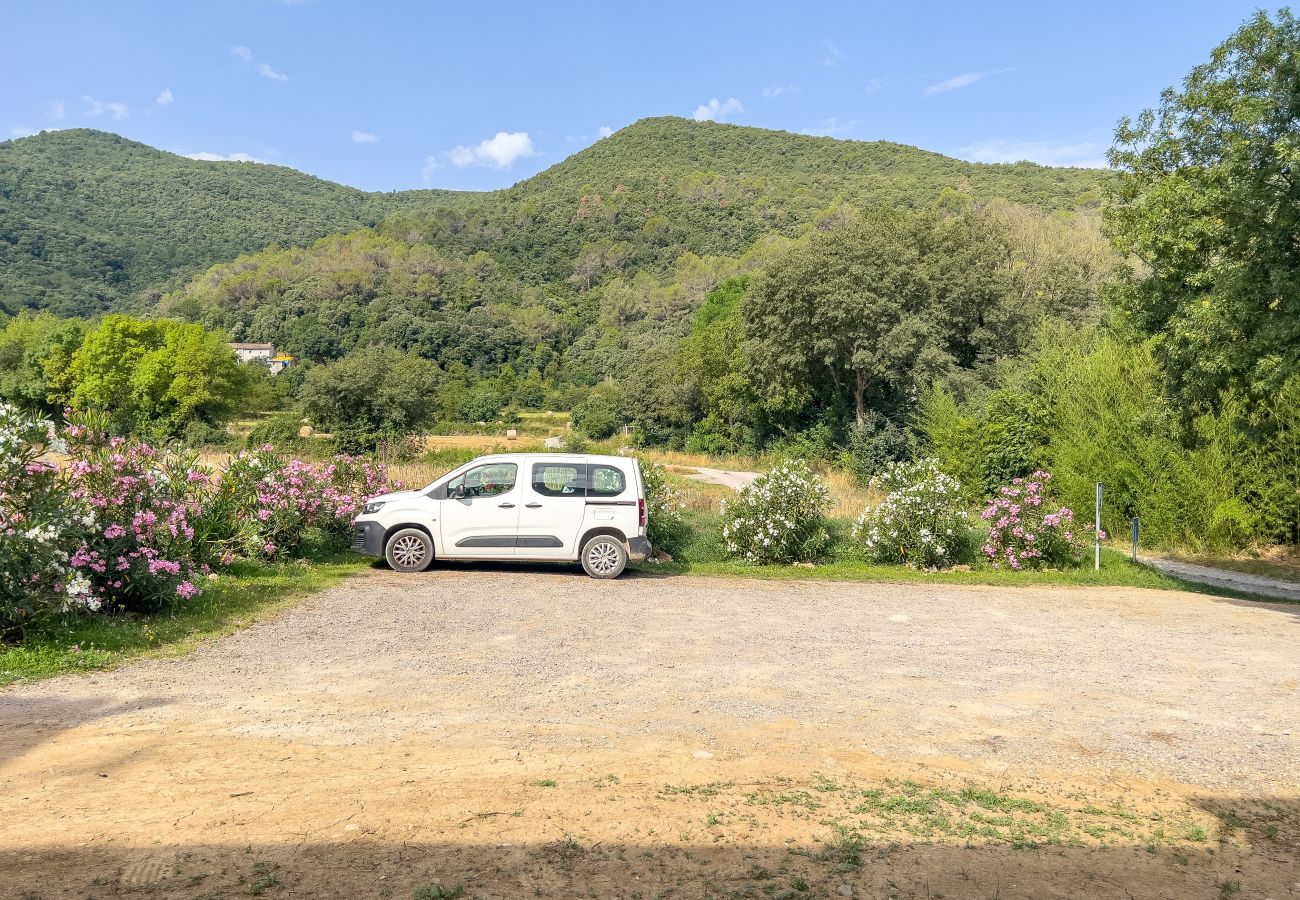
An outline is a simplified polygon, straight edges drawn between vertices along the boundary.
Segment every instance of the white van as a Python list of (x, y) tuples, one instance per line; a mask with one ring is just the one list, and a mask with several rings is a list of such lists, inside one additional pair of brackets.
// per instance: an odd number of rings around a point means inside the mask
[(637, 459), (624, 457), (551, 454), (503, 454), (478, 457), (419, 490), (391, 493), (370, 499), (354, 523), (354, 551), (384, 558), (396, 572), (420, 572), (435, 559), (463, 560), (580, 561), (589, 576), (612, 579), (622, 573), (629, 559), (644, 560), (652, 550), (646, 535), (647, 511), (645, 487)]

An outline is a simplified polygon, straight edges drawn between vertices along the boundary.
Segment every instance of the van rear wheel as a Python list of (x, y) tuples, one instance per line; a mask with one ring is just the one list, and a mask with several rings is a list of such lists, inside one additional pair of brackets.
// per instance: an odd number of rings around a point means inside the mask
[(385, 550), (385, 557), (390, 567), (397, 572), (411, 573), (423, 571), (430, 565), (434, 555), (433, 543), (428, 534), (417, 528), (406, 528), (398, 531), (389, 538)]
[(581, 561), (585, 572), (593, 578), (606, 579), (616, 578), (624, 571), (628, 559), (626, 550), (621, 540), (611, 535), (598, 535), (588, 540), (582, 550)]

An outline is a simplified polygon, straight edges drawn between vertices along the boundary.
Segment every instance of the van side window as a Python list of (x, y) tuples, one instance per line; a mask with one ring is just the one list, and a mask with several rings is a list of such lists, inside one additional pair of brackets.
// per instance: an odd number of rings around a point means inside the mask
[(564, 496), (583, 497), (584, 493), (582, 485), (582, 465), (575, 463), (535, 463), (532, 472), (532, 490), (543, 496), (559, 497)]
[(625, 477), (621, 470), (612, 466), (595, 464), (590, 466), (588, 496), (595, 497), (612, 497), (623, 493), (626, 487)]
[(465, 497), (492, 497), (508, 492), (514, 487), (517, 475), (517, 465), (513, 463), (489, 463), (469, 470), (447, 484), (447, 495), (451, 497), (457, 495), (458, 489), (463, 486)]

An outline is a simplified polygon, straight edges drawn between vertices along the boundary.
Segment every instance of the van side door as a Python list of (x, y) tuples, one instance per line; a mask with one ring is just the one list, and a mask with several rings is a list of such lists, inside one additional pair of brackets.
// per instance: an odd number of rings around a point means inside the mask
[(587, 465), (580, 460), (541, 457), (529, 460), (527, 483), (523, 490), (524, 502), (519, 519), (518, 557), (537, 559), (576, 559), (579, 551), (576, 545), (585, 516)]
[(445, 485), (446, 496), (440, 500), (440, 528), (441, 540), (435, 551), (438, 556), (446, 558), (492, 558), (511, 557), (515, 555), (521, 496), (519, 465), (513, 462), (489, 462), (469, 469)]

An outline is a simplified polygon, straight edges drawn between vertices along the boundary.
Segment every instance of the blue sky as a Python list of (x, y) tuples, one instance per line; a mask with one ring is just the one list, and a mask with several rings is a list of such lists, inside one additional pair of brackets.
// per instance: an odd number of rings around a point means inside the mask
[(267, 161), (373, 191), (433, 187), (485, 189), (507, 186), (563, 159), (606, 133), (646, 116), (677, 115), (863, 140), (886, 139), (983, 162), (1030, 159), (1047, 164), (1101, 164), (1116, 120), (1150, 105), (1261, 4), (1231, 0), (957, 3), (513, 3), (467, 4), (325, 0), (231, 0), (219, 3), (44, 1), (7, 5), (0, 54), (0, 140), (48, 128), (98, 127), (180, 154)]

